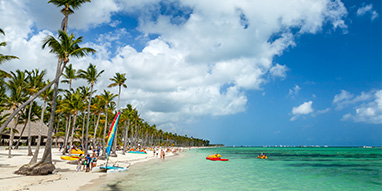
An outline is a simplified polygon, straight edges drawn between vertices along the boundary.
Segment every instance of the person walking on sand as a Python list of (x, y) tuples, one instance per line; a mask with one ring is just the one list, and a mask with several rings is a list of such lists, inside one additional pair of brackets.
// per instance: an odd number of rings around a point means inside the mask
[(165, 157), (165, 153), (166, 152), (162, 151), (162, 158), (164, 161)]
[(77, 172), (81, 171), (82, 159), (82, 154), (80, 154), (78, 159), (77, 170), (76, 168)]

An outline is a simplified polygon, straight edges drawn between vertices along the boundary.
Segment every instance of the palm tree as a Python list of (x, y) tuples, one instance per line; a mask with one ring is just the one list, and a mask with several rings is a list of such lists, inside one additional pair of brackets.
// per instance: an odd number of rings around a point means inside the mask
[(65, 72), (63, 73), (63, 77), (67, 79), (60, 81), (63, 83), (68, 83), (69, 85), (69, 92), (71, 89), (72, 81), (78, 78), (78, 75), (76, 75), (76, 71), (77, 70), (73, 69), (72, 64), (69, 64), (69, 65), (65, 67)]
[[(29, 94), (29, 97), (36, 93), (42, 86), (43, 88), (43, 77), (45, 76), (46, 72), (45, 70), (41, 71), (41, 72), (37, 69), (30, 71), (26, 71), (24, 72), (28, 73), (27, 82), (27, 90)], [(31, 128), (30, 123), (31, 125), (30, 118), (33, 101), (32, 103), (31, 101), (28, 114), (28, 156), (32, 156), (33, 155), (31, 147)]]
[(123, 141), (123, 149), (122, 154), (124, 155), (126, 151), (127, 147), (128, 139), (128, 133), (130, 125), (131, 118), (130, 115), (132, 111), (132, 107), (129, 103), (127, 106), (127, 108), (123, 109), (122, 113), (121, 114), (120, 119), (121, 123), (124, 123), (125, 131), (125, 133)]
[[(72, 33), (70, 37), (63, 31), (59, 31), (59, 41), (54, 38), (53, 36), (49, 36), (44, 39), (43, 49), (47, 46), (52, 48), (50, 52), (56, 54), (59, 59), (57, 65), (56, 76), (54, 80), (49, 84), (43, 88), (37, 93), (32, 96), (11, 114), (9, 118), (2, 124), (0, 128), (1, 133), (9, 123), (14, 116), (23, 108), (35, 99), (52, 85), (55, 84), (58, 90), (58, 82), (64, 68), (69, 61), (69, 56), (79, 57), (83, 57), (90, 53), (94, 53), (96, 50), (89, 48), (80, 48), (78, 44), (82, 42), (82, 37), (75, 39)], [(56, 94), (53, 96), (55, 97), (53, 101), (56, 106)]]
[[(38, 157), (41, 140), (42, 129), (44, 122), (44, 117), (46, 105), (47, 102), (52, 99), (53, 94), (53, 90), (50, 88), (40, 95), (44, 102), (43, 103), (40, 120), (41, 120), (40, 127), (40, 129), (38, 137), (37, 145), (35, 151), (31, 160), (29, 163), (30, 164), (35, 164), (37, 161), (37, 157)], [(49, 80), (43, 84), (45, 85), (50, 83)]]
[(94, 104), (92, 105), (91, 106), (92, 109), (94, 114), (97, 114), (97, 121), (94, 129), (93, 142), (93, 148), (95, 148), (98, 143), (97, 144), (96, 136), (99, 125), (99, 122), (104, 109), (104, 101), (101, 96), (97, 95), (94, 99)]
[(136, 138), (135, 138), (137, 134), (137, 125), (139, 120), (140, 120), (138, 112), (139, 111), (135, 108), (133, 108), (130, 114), (132, 124), (133, 123), (135, 124), (133, 125), (132, 125), (131, 129), (131, 133), (130, 135), (132, 144), (134, 145), (135, 143)]
[(47, 2), (50, 3), (51, 3), (57, 6), (57, 7), (61, 7), (64, 6), (64, 7), (61, 11), (64, 15), (65, 16), (61, 24), (61, 30), (67, 32), (68, 18), (69, 15), (74, 13), (73, 9), (77, 9), (80, 8), (81, 5), (86, 2), (91, 2), (91, 0), (51, 0)]
[[(10, 97), (9, 95), (8, 100), (7, 102), (14, 112), (24, 100), (25, 101), (26, 96), (25, 87), (26, 86), (25, 81), (26, 77), (25, 72), (24, 72), (20, 70), (16, 70), (16, 73), (12, 72), (11, 73), (11, 78), (6, 84), (10, 93)], [(19, 118), (19, 114), (14, 121), (14, 127), (11, 126), (10, 133), (9, 145), (8, 149), (9, 151), (8, 153), (8, 157), (11, 158), (11, 152), (13, 144), (13, 129), (17, 126)]]
[(48, 132), (46, 145), (42, 159), (40, 162), (30, 167), (27, 165), (20, 168), (16, 173), (30, 175), (36, 173), (36, 172), (32, 171), (37, 168), (41, 171), (38, 171), (37, 174), (47, 174), (52, 172), (55, 168), (52, 162), (51, 152), (52, 142), (52, 138), (53, 124), (55, 116), (55, 112), (57, 103), (56, 102), (57, 98), (58, 88), (59, 79), (61, 75), (63, 70), (69, 61), (69, 56), (80, 57), (86, 56), (89, 53), (93, 53), (96, 51), (94, 49), (85, 47), (86, 48), (81, 48), (78, 44), (82, 42), (82, 37), (75, 39), (73, 33), (69, 36), (64, 31), (59, 31), (58, 40), (52, 36), (48, 36), (44, 41), (42, 48), (48, 47), (50, 48), (50, 52), (56, 54), (59, 60), (57, 64), (56, 77), (54, 85), (53, 97), (51, 111), (50, 115)]
[[(4, 55), (0, 53), (0, 66), (3, 62), (8, 61), (9, 61), (13, 59), (19, 59), (18, 57), (9, 55)], [(8, 44), (5, 42), (0, 42), (0, 47), (4, 47)], [(0, 27), (0, 33), (4, 35), (5, 37), (5, 33)], [(0, 71), (2, 71), (1, 69)]]
[[(120, 110), (119, 105), (120, 101), (121, 87), (122, 86), (125, 88), (127, 88), (127, 84), (126, 86), (125, 81), (127, 80), (125, 76), (126, 75), (125, 73), (121, 74), (122, 73), (116, 73), (116, 75), (112, 78), (109, 79), (114, 83), (109, 84), (108, 87), (113, 87), (117, 86), (119, 87), (118, 98), (117, 109), (117, 113)], [(111, 156), (115, 157), (117, 156), (116, 152), (116, 148), (117, 140), (116, 138), (118, 127), (117, 125), (115, 132), (114, 139), (113, 152)]]
[(88, 138), (89, 124), (90, 112), (90, 108), (92, 97), (93, 87), (96, 82), (100, 76), (104, 71), (105, 70), (101, 70), (100, 72), (97, 71), (96, 66), (90, 63), (89, 66), (86, 71), (84, 70), (79, 70), (79, 77), (84, 79), (87, 80), (88, 84), (90, 84), (90, 95), (89, 99), (88, 108), (86, 129), (85, 148), (85, 155), (87, 154), (88, 150)]
[(80, 90), (81, 89), (77, 89), (75, 92), (71, 93), (70, 94), (68, 98), (70, 99), (65, 99), (63, 104), (64, 104), (66, 108), (73, 116), (73, 122), (71, 126), (71, 134), (70, 145), (70, 149), (72, 148), (73, 142), (74, 131), (76, 127), (77, 116), (84, 104)]
[[(85, 117), (86, 109), (87, 109), (85, 105), (81, 105), (83, 106), (81, 110), (82, 116), (82, 124), (83, 122), (82, 126), (81, 131), (82, 129), (81, 140), (81, 144), (83, 147), (84, 143), (84, 137), (85, 121)], [(82, 99), (86, 101), (85, 102), (87, 101), (90, 95), (90, 89), (89, 87), (81, 86), (79, 88), (81, 92)]]
[(110, 103), (114, 103), (114, 101), (112, 101), (117, 95), (114, 94), (109, 91), (104, 90), (104, 93), (100, 96), (104, 102), (105, 106), (105, 124), (104, 131), (102, 139), (103, 142), (102, 143), (103, 152), (102, 155), (104, 157), (106, 157), (106, 141), (105, 143), (106, 132), (108, 125), (108, 115), (109, 105)]

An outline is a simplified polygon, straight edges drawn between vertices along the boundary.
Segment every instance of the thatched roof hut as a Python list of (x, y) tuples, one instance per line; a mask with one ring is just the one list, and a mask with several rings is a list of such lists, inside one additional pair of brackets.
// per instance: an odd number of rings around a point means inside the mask
[[(31, 129), (30, 133), (33, 141), (32, 142), (32, 143), (36, 141), (33, 140), (36, 140), (40, 132), (40, 126), (41, 128), (41, 134), (42, 138), (48, 137), (47, 136), (48, 132), (48, 128), (46, 124), (42, 123), (41, 124), (41, 120), (39, 120), (31, 122), (30, 127), (31, 125)], [(17, 139), (21, 137), (22, 140), (26, 140), (28, 137), (29, 130), (28, 123), (25, 127), (25, 124), (18, 124), (16, 127), (17, 132), (14, 132), (14, 139)], [(2, 136), (3, 139), (9, 139), (9, 132), (5, 132)], [(8, 127), (14, 126), (14, 121), (11, 121), (8, 125)], [(0, 114), (2, 115), (12, 112), (9, 110), (5, 111)], [(23, 130), (24, 128), (24, 132)]]

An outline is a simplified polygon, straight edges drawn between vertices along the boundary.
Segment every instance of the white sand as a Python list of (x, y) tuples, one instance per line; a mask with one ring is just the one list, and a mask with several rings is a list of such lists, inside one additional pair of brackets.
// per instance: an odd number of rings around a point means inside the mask
[[(82, 186), (90, 184), (92, 180), (95, 180), (102, 176), (109, 176), (104, 173), (80, 172), (76, 172), (77, 165), (69, 164), (64, 160), (60, 159), (61, 154), (56, 147), (52, 149), (52, 159), (56, 169), (52, 175), (42, 176), (26, 176), (13, 174), (14, 172), (20, 168), (23, 164), (27, 164), (30, 160), (32, 156), (27, 156), (27, 149), (24, 147), (17, 150), (12, 150), (12, 158), (8, 158), (8, 152), (4, 147), (0, 147), (0, 191), (23, 190), (39, 191), (48, 190), (60, 191), (77, 190)], [(126, 166), (130, 163), (133, 164), (150, 160), (151, 159), (157, 159), (153, 155), (152, 151), (147, 151), (148, 154), (128, 154), (122, 155), (122, 151), (117, 151), (118, 157), (110, 157), (111, 163), (117, 162), (118, 166)], [(106, 160), (98, 160), (97, 166), (105, 164)], [(44, 150), (41, 147), (39, 157), (41, 157)], [(170, 152), (166, 153), (166, 157), (174, 155)]]

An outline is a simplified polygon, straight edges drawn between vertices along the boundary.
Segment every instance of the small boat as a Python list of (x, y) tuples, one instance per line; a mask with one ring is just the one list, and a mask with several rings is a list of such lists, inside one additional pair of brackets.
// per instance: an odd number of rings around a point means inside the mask
[(79, 155), (80, 154), (84, 154), (85, 152), (79, 149), (78, 150), (72, 149), (71, 150), (71, 154), (75, 154)]
[(80, 157), (72, 156), (61, 156), (60, 158), (63, 160), (67, 160), (72, 161), (80, 159), (78, 158)]
[(146, 154), (148, 153), (144, 150), (139, 150), (131, 149), (127, 152), (129, 153), (140, 154)]
[(220, 154), (215, 154), (213, 155), (209, 155), (205, 158), (208, 160), (215, 161), (227, 161), (230, 159), (222, 159)]
[(262, 159), (267, 159), (267, 156), (265, 155), (258, 155), (257, 158)]
[(92, 172), (103, 172), (110, 173), (127, 171), (129, 166), (129, 164), (127, 167), (123, 167), (112, 165), (114, 166), (108, 166), (109, 159), (111, 148), (113, 142), (116, 126), (117, 128), (118, 121), (120, 116), (120, 112), (118, 112), (113, 122), (109, 131), (107, 143), (106, 153), (107, 155), (107, 160), (105, 166), (94, 167), (92, 170)]
[(213, 158), (206, 158), (207, 160), (218, 161), (229, 161), (229, 159)]
[(126, 167), (114, 166), (104, 166), (94, 167), (92, 168), (92, 172), (102, 172), (111, 173), (120, 172), (127, 171), (130, 165), (130, 162)]

